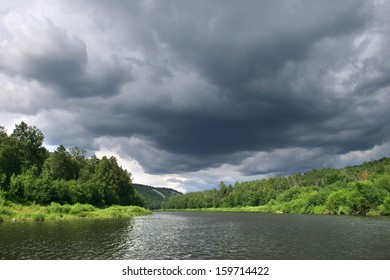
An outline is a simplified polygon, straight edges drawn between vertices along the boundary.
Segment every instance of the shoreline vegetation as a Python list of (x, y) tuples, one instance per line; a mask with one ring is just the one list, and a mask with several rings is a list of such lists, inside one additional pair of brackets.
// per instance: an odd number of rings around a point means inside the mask
[(122, 168), (115, 157), (106, 157), (98, 158), (94, 155), (88, 156), (86, 151), (78, 147), (68, 149), (61, 145), (54, 151), (50, 152), (43, 146), (44, 136), (41, 130), (34, 126), (30, 126), (22, 122), (16, 126), (12, 133), (8, 134), (4, 127), (0, 126), (0, 221), (36, 221), (83, 218), (106, 218), (125, 217), (148, 214), (152, 212), (144, 209), (145, 200), (134, 188), (130, 172)]
[(115, 205), (105, 208), (98, 208), (89, 204), (83, 204), (77, 203), (73, 205), (66, 204), (61, 206), (59, 203), (52, 203), (46, 206), (38, 205), (34, 204), (28, 205), (15, 204), (11, 202), (3, 200), (0, 204), (0, 222), (38, 221), (55, 220), (86, 219), (99, 219), (114, 218), (131, 217), (152, 214), (152, 211), (143, 208), (138, 206), (123, 206)]
[(354, 213), (338, 213), (330, 212), (326, 211), (322, 212), (301, 213), (293, 211), (291, 212), (285, 212), (278, 210), (272, 211), (265, 205), (258, 206), (251, 206), (233, 207), (217, 208), (213, 207), (209, 208), (197, 208), (175, 209), (159, 209), (154, 212), (170, 212), (174, 213), (187, 212), (206, 212), (204, 213), (211, 212), (209, 213), (216, 212), (231, 212), (235, 213), (239, 212), (252, 213), (261, 213), (282, 214), (289, 214), (312, 215), (341, 215), (358, 216), (385, 217), (389, 217), (389, 215), (383, 215), (379, 213), (381, 212), (376, 211), (370, 212), (363, 215)]
[(359, 165), (346, 167), (341, 169), (330, 168), (314, 169), (307, 172), (245, 182), (237, 182), (233, 185), (221, 182), (218, 189), (195, 192), (170, 197), (165, 200), (161, 208), (165, 211), (184, 211), (191, 212), (200, 211), (204, 212), (209, 211), (234, 211), (307, 214), (361, 215), (372, 216), (390, 216), (390, 158), (384, 158), (363, 163)]
[[(88, 156), (86, 151), (78, 147), (68, 149), (61, 145), (51, 152), (42, 146), (45, 135), (39, 129), (21, 122), (10, 135), (0, 125), (0, 220), (35, 220), (80, 218), (117, 217), (140, 215), (149, 212), (144, 209), (145, 199), (136, 190), (132, 181), (131, 173), (121, 167), (115, 157), (106, 157), (98, 158), (94, 155)], [(201, 209), (197, 211), (236, 211), (311, 214), (336, 214), (377, 216), (382, 215), (390, 216), (390, 157), (340, 169), (330, 168), (314, 169), (304, 173), (300, 173), (226, 185), (222, 181), (217, 189), (208, 190), (166, 197), (160, 208), (170, 211), (196, 211), (186, 209)]]
[[(262, 212), (260, 213), (270, 212), (263, 206), (247, 206), (243, 207), (223, 207), (225, 208), (220, 207), (216, 208), (217, 207), (203, 208), (196, 208), (176, 209), (160, 209), (155, 211), (158, 212)], [(280, 214), (283, 212), (273, 212), (276, 213)]]

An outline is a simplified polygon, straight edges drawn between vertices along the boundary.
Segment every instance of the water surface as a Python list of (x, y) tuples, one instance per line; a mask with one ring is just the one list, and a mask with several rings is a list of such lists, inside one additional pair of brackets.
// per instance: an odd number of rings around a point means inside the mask
[(152, 215), (125, 219), (55, 221), (12, 223), (0, 223), (0, 259), (390, 259), (390, 219), (346, 216), (276, 214), (262, 213), (156, 213)]

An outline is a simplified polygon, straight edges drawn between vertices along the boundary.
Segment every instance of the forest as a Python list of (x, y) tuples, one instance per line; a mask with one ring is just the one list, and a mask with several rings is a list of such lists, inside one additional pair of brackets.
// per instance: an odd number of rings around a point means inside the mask
[[(9, 136), (4, 128), (0, 126), (0, 208), (4, 206), (4, 201), (25, 205), (35, 204), (40, 205), (50, 205), (60, 211), (60, 205), (88, 205), (101, 208), (117, 205), (145, 206), (145, 200), (135, 189), (129, 172), (120, 167), (115, 157), (104, 157), (100, 159), (93, 155), (88, 157), (86, 151), (77, 147), (66, 149), (62, 144), (54, 151), (50, 152), (43, 146), (44, 136), (39, 129), (21, 122)], [(161, 207), (165, 209), (239, 209), (283, 213), (328, 214), (390, 215), (390, 157), (369, 161), (356, 166), (351, 166), (340, 169), (331, 168), (315, 169), (306, 172), (246, 182), (237, 182), (233, 185), (221, 182), (218, 189), (214, 189), (166, 197)]]
[(30, 126), (23, 122), (17, 125), (12, 133), (8, 135), (4, 127), (0, 127), (0, 198), (15, 203), (26, 205), (33, 203), (40, 205), (76, 205), (86, 204), (101, 208), (113, 205), (124, 205), (143, 206), (144, 200), (135, 190), (132, 184), (131, 174), (119, 166), (115, 157), (104, 157), (100, 159), (95, 156), (88, 157), (85, 150), (75, 147), (68, 150), (61, 144), (55, 151), (50, 152), (43, 146), (44, 136), (41, 130), (34, 126)]
[(352, 166), (340, 169), (331, 168), (315, 169), (302, 174), (298, 173), (287, 176), (282, 176), (246, 182), (237, 182), (233, 185), (221, 182), (218, 189), (190, 193), (174, 196), (166, 199), (162, 205), (163, 209), (205, 209), (217, 211), (223, 209), (228, 210), (234, 209), (239, 210), (284, 213), (319, 214), (344, 214), (367, 215), (390, 215), (390, 158), (381, 158), (383, 159), (370, 161), (357, 166)]

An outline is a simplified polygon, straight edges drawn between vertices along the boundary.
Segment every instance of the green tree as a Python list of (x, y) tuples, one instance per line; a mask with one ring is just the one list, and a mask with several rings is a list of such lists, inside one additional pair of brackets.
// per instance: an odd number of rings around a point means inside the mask
[(38, 191), (36, 183), (38, 176), (38, 171), (36, 166), (34, 166), (27, 170), (21, 174), (17, 175), (12, 175), (8, 195), (12, 200), (21, 202), (28, 201), (36, 201)]
[(70, 153), (66, 149), (63, 145), (60, 145), (47, 159), (44, 164), (44, 174), (50, 178), (54, 180), (60, 179), (69, 180), (76, 180), (78, 176), (79, 172), (79, 167), (76, 161), (73, 160)]
[(379, 209), (382, 215), (390, 215), (390, 196), (387, 196), (384, 200), (382, 204), (379, 207)]
[(18, 144), (18, 148), (22, 155), (22, 170), (27, 170), (33, 165), (37, 166), (40, 171), (42, 167), (47, 155), (47, 150), (42, 146), (44, 139), (44, 135), (39, 129), (34, 126), (30, 126), (25, 123), (26, 122), (22, 122), (18, 125), (16, 125), (11, 137), (17, 140)]
[(327, 199), (326, 204), (327, 209), (336, 214), (352, 214), (352, 205), (355, 203), (352, 201), (352, 197), (356, 199), (357, 195), (356, 193), (353, 193), (349, 190), (348, 190), (342, 189), (344, 190), (339, 190), (330, 194)]
[(2, 142), (2, 141), (8, 137), (6, 129), (5, 130), (4, 126), (0, 126), (0, 146)]
[(2, 189), (7, 190), (11, 179), (12, 175), (16, 175), (21, 173), (22, 169), (23, 154), (19, 144), (17, 140), (13, 138), (5, 136), (2, 136), (0, 141), (0, 173), (2, 177)]
[(376, 210), (378, 206), (382, 203), (388, 192), (383, 189), (378, 187), (370, 181), (360, 181), (352, 184), (355, 189), (356, 189), (359, 194), (359, 200), (355, 210), (358, 213), (365, 214), (371, 210)]
[(70, 147), (69, 153), (71, 156), (72, 163), (74, 172), (75, 172), (74, 176), (75, 178), (79, 178), (81, 170), (87, 163), (87, 151), (76, 146), (71, 148)]
[(97, 162), (97, 164), (93, 181), (97, 189), (97, 196), (94, 196), (99, 199), (98, 204), (105, 205), (111, 205), (115, 204), (126, 205), (139, 205), (145, 203), (140, 196), (135, 190), (132, 184), (131, 174), (119, 166), (115, 157), (106, 158), (105, 155), (102, 159)]

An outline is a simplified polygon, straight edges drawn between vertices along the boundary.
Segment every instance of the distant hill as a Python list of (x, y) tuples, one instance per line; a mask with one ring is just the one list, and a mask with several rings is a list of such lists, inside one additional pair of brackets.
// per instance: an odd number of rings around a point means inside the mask
[(149, 209), (160, 209), (163, 201), (166, 197), (169, 197), (177, 195), (182, 194), (182, 193), (170, 188), (159, 188), (145, 185), (141, 184), (137, 184), (133, 183), (133, 185), (136, 190), (141, 196), (145, 198), (145, 207)]

